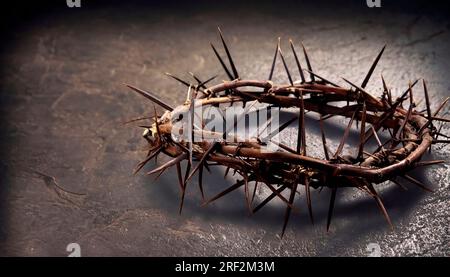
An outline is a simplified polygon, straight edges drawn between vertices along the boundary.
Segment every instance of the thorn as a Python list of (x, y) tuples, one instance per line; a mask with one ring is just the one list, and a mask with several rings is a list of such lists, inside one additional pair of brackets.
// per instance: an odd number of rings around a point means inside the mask
[(198, 180), (199, 184), (199, 189), (201, 193), (203, 203), (205, 200), (203, 186), (203, 168), (202, 166), (199, 170), (199, 182)]
[(320, 126), (322, 138), (322, 140), (324, 151), (325, 156), (326, 160), (330, 160), (330, 159), (327, 146), (326, 139), (324, 131), (324, 129), (322, 115), (320, 115)]
[(334, 83), (319, 75), (309, 70), (305, 69), (303, 70), (306, 71), (314, 76), (319, 78), (323, 81), (331, 85), (336, 87), (340, 87), (340, 86)]
[(297, 54), (295, 50), (294, 44), (293, 44), (292, 40), (289, 40), (292, 51), (294, 55), (297, 66), (300, 74), (302, 84), (303, 83), (305, 83), (305, 78), (303, 72), (303, 70), (299, 61)]
[(293, 205), (295, 197), (296, 190), (297, 188), (297, 184), (294, 184), (292, 189), (291, 187), (291, 190), (289, 199), (289, 203), (292, 205), (286, 207), (284, 222), (282, 230), (281, 237), (283, 237), (288, 223), (291, 212), (291, 207)]
[(431, 120), (431, 111), (429, 97), (427, 88), (425, 80), (421, 80), (423, 81), (423, 86), (426, 103), (426, 106), (428, 118), (428, 120)]
[(328, 233), (331, 222), (333, 212), (334, 208), (335, 201), (337, 188), (336, 185), (333, 185), (331, 193), (331, 195), (329, 207), (327, 219), (327, 231)]
[(358, 152), (357, 159), (360, 160), (362, 159), (364, 149), (365, 133), (365, 125), (366, 119), (367, 109), (365, 101), (363, 103), (363, 110), (361, 120), (360, 138), (360, 142)]
[(303, 96), (303, 92), (300, 92), (300, 113), (299, 124), (301, 124), (301, 129), (299, 125), (299, 130), (301, 130), (301, 148), (296, 150), (301, 150), (297, 152), (302, 155), (306, 155), (306, 139), (305, 114), (304, 101)]
[(233, 80), (234, 79), (224, 62), (217, 51), (212, 43), (210, 44), (215, 54), (223, 68), (230, 80)]
[(244, 184), (244, 180), (239, 180), (241, 181), (238, 181), (233, 185), (229, 187), (212, 198), (203, 204), (201, 205), (204, 206), (205, 206), (214, 201), (231, 192), (242, 186)]
[(337, 150), (333, 157), (335, 159), (339, 156), (343, 149), (344, 145), (349, 133), (349, 131), (355, 118), (357, 113), (358, 113), (358, 109), (356, 109), (351, 119), (348, 124), (347, 128), (345, 129), (344, 134), (341, 140)]
[(185, 176), (183, 186), (181, 198), (179, 209), (179, 214), (181, 214), (183, 209), (185, 196), (187, 185), (188, 184), (186, 180), (187, 175), (189, 172), (191, 167), (191, 163), (188, 162), (185, 173)]
[(188, 154), (184, 153), (182, 154), (181, 154), (175, 158), (160, 166), (147, 173), (149, 175), (153, 174), (157, 172), (165, 170), (165, 169), (170, 167), (174, 165), (187, 157), (187, 155)]
[(179, 161), (176, 165), (177, 173), (177, 175), (179, 183), (181, 190), (184, 190), (183, 180), (181, 172), (181, 165)]
[[(307, 64), (308, 69), (311, 73), (313, 71), (308, 55), (305, 47), (302, 42), (302, 46), (304, 54)], [(315, 80), (314, 75), (312, 74), (310, 74), (311, 81), (314, 82)]]
[(242, 177), (244, 177), (244, 191), (246, 202), (246, 204), (250, 213), (252, 213), (251, 205), (250, 203), (249, 190), (249, 186), (247, 177), (246, 175)]
[(202, 165), (205, 161), (207, 157), (215, 148), (218, 144), (218, 142), (212, 142), (210, 146), (204, 153), (202, 157), (196, 166), (192, 171), (187, 178), (187, 179), (185, 182), (190, 180), (195, 173)]
[(397, 135), (398, 133), (397, 140), (401, 140), (403, 133), (403, 131), (411, 116), (414, 106), (415, 106), (413, 101), (413, 97), (411, 85), (410, 83), (410, 104), (405, 118), (400, 128), (397, 133)]
[(383, 85), (384, 90), (387, 95), (389, 106), (391, 107), (393, 103), (392, 102), (392, 96), (390, 90), (388, 88), (384, 78), (382, 74), (381, 77)]
[(395, 180), (396, 179), (393, 179), (389, 180), (401, 188), (405, 191), (409, 190), (406, 188), (408, 187), (406, 187), (400, 183)]
[(229, 61), (234, 75), (234, 79), (238, 79), (239, 77), (239, 76), (232, 58), (226, 43), (223, 37), (223, 35), (220, 28), (218, 27), (219, 34), (223, 45), (227, 55)]
[(258, 181), (256, 181), (254, 185), (253, 192), (251, 200), (251, 205), (254, 201), (254, 199), (256, 194), (258, 183)]
[(275, 189), (272, 185), (272, 184), (264, 182), (265, 185), (274, 193), (284, 202), (290, 207), (293, 209), (294, 209), (293, 205), (290, 204), (288, 200)]
[(190, 72), (188, 73), (197, 81), (198, 85), (196, 86), (201, 87), (204, 89), (207, 89), (206, 84), (213, 80), (218, 76), (216, 75), (215, 75), (203, 82), (202, 82), (200, 78), (197, 77), (194, 73)]
[(378, 101), (377, 99), (361, 87), (360, 87), (355, 84), (344, 78), (342, 78), (343, 80), (352, 86), (356, 88), (356, 92), (361, 91), (364, 96), (365, 99), (371, 101)]
[(385, 45), (380, 52), (374, 61), (367, 74), (361, 86), (363, 88), (365, 88), (373, 72), (385, 49), (386, 45)]
[(154, 157), (160, 153), (162, 149), (161, 145), (158, 149), (151, 154), (143, 161), (139, 163), (134, 171), (134, 175), (138, 173), (145, 165), (146, 164)]
[(179, 82), (188, 87), (190, 87), (193, 85), (188, 82), (181, 79), (180, 78), (173, 75), (167, 72), (164, 74), (170, 77)]
[(165, 103), (157, 97), (153, 95), (153, 94), (149, 92), (135, 87), (127, 84), (125, 84), (126, 86), (143, 96), (167, 110), (172, 111), (173, 109), (172, 107)]
[(431, 192), (435, 192), (424, 185), (424, 184), (412, 177), (406, 174), (405, 175), (401, 175), (401, 177), (402, 177), (414, 184), (418, 186), (426, 191)]
[(394, 228), (390, 218), (384, 205), (381, 198), (377, 192), (376, 191), (372, 184), (369, 184), (367, 187), (376, 201), (379, 208), (383, 214), (386, 220), (392, 229)]
[(256, 207), (253, 209), (253, 213), (256, 213), (258, 211), (274, 198), (283, 191), (288, 187), (284, 185), (277, 189), (277, 193), (274, 192), (264, 200)]
[(450, 99), (450, 97), (447, 97), (440, 105), (438, 108), (434, 113), (432, 118), (427, 121), (420, 129), (418, 133), (420, 133), (432, 123), (433, 117), (435, 117), (436, 117), (441, 110), (447, 103)]
[(278, 53), (278, 49), (280, 48), (280, 36), (278, 39), (278, 43), (276, 47), (274, 56), (272, 64), (271, 69), (268, 80), (272, 80), (274, 70), (275, 66)]
[(446, 161), (444, 160), (433, 160), (429, 161), (422, 161), (415, 163), (415, 167), (426, 166), (434, 165), (439, 164), (446, 163)]
[(278, 50), (278, 51), (282, 60), (283, 64), (289, 80), (291, 86), (294, 86), (292, 78), (287, 65), (285, 61), (284, 57), (281, 50), (281, 48), (279, 45)]
[(380, 147), (384, 150), (383, 144), (381, 142), (378, 136), (377, 131), (373, 128), (375, 127), (371, 126), (372, 131), (379, 146)]
[(314, 226), (314, 221), (312, 209), (311, 196), (309, 181), (307, 177), (305, 175), (304, 180), (305, 190), (307, 203), (309, 214), (312, 223)]

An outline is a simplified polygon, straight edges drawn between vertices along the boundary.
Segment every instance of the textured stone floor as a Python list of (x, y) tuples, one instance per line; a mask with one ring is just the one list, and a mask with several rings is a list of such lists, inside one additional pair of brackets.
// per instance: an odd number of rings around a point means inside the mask
[[(339, 193), (331, 230), (327, 233), (325, 229), (329, 191), (313, 192), (315, 226), (310, 224), (304, 199), (297, 200), (301, 211), (293, 215), (284, 238), (280, 240), (283, 210), (279, 203), (265, 208), (253, 216), (248, 215), (241, 190), (206, 207), (201, 207), (195, 181), (189, 189), (183, 215), (178, 214), (179, 191), (172, 170), (156, 181), (144, 174), (132, 176), (132, 168), (146, 154), (140, 128), (122, 125), (124, 121), (150, 112), (152, 106), (125, 88), (123, 82), (151, 90), (169, 103), (182, 104), (186, 89), (164, 76), (166, 71), (188, 78), (188, 70), (205, 78), (218, 73), (225, 79), (209, 45), (210, 41), (220, 45), (215, 28), (220, 25), (225, 34), (241, 75), (247, 78), (267, 78), (277, 37), (281, 36), (288, 62), (295, 68), (286, 40), (302, 41), (308, 49), (315, 71), (343, 85), (340, 76), (360, 83), (383, 44), (389, 45), (367, 89), (379, 94), (381, 72), (397, 96), (407, 87), (409, 81), (420, 77), (427, 79), (434, 109), (449, 94), (450, 84), (450, 19), (437, 7), (391, 8), (369, 9), (355, 0), (352, 6), (346, 7), (318, 2), (316, 6), (309, 4), (250, 4), (243, 6), (237, 2), (205, 7), (192, 4), (177, 5), (173, 4), (107, 4), (93, 8), (87, 5), (77, 10), (64, 8), (29, 20), (6, 33), (7, 42), (1, 50), (0, 112), (2, 131), (0, 135), (0, 256), (66, 256), (66, 246), (73, 242), (79, 243), (83, 256), (233, 256), (256, 255), (293, 256), (368, 256), (367, 244), (378, 243), (383, 256), (419, 255), (438, 256), (450, 255), (449, 164), (415, 172), (416, 176), (434, 189), (436, 193), (427, 193), (411, 185), (406, 192), (390, 184), (379, 186), (396, 229), (390, 230), (372, 199), (344, 190)], [(232, 183), (223, 179), (223, 172), (218, 171), (205, 177), (209, 195)], [(311, 132), (308, 146), (311, 151), (321, 151), (321, 146), (314, 139), (314, 120), (308, 119)], [(342, 129), (330, 125), (328, 134), (334, 148), (338, 143)], [(449, 147), (436, 146), (433, 157), (450, 160)], [(288, 82), (279, 63), (275, 81)], [(55, 184), (67, 190), (84, 195), (74, 195), (57, 188)], [(418, 87), (415, 94), (421, 99), (422, 90)], [(450, 134), (448, 124), (442, 132)]]

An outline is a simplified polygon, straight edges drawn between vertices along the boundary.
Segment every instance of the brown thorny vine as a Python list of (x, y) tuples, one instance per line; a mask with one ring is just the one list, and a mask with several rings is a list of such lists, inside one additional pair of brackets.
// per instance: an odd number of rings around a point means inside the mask
[[(205, 205), (243, 186), (247, 205), (252, 214), (278, 197), (286, 206), (282, 235), (284, 234), (299, 185), (304, 185), (309, 215), (313, 223), (313, 216), (310, 189), (328, 187), (331, 191), (327, 222), (327, 231), (331, 223), (337, 189), (345, 187), (353, 187), (365, 192), (373, 197), (388, 223), (392, 227), (390, 218), (374, 185), (388, 180), (403, 187), (396, 179), (401, 177), (429, 192), (431, 190), (407, 173), (416, 168), (444, 163), (444, 160), (421, 161), (422, 157), (434, 143), (450, 143), (438, 137), (449, 137), (440, 133), (443, 124), (450, 120), (437, 116), (450, 98), (445, 99), (436, 111), (431, 111), (426, 82), (422, 80), (426, 109), (417, 112), (412, 89), (420, 80), (413, 81), (402, 95), (394, 100), (382, 76), (383, 92), (380, 98), (375, 97), (364, 89), (384, 51), (384, 46), (374, 61), (361, 85), (357, 85), (348, 80), (343, 79), (351, 88), (344, 88), (324, 78), (313, 71), (306, 49), (302, 44), (307, 69), (302, 68), (292, 40), (290, 44), (301, 80), (294, 82), (280, 47), (280, 38), (276, 47), (268, 80), (247, 80), (240, 77), (220, 29), (219, 34), (229, 62), (229, 68), (211, 43), (213, 50), (230, 81), (211, 86), (206, 86), (214, 77), (203, 81), (191, 72), (195, 84), (167, 74), (189, 88), (186, 102), (175, 109), (147, 91), (128, 85), (131, 89), (167, 110), (161, 118), (155, 111), (152, 125), (145, 127), (144, 136), (150, 146), (146, 159), (137, 165), (136, 172), (161, 153), (171, 156), (170, 160), (147, 173), (160, 175), (167, 169), (175, 165), (181, 191), (180, 213), (182, 209), (187, 185), (194, 175), (198, 175), (198, 185)], [(193, 113), (194, 105), (215, 106), (226, 103), (232, 104), (238, 102), (242, 103), (253, 102), (265, 103), (280, 108), (299, 108), (297, 146), (295, 150), (282, 143), (276, 142), (280, 150), (268, 151), (260, 137), (239, 142), (229, 142), (224, 139), (229, 130), (223, 133), (223, 139), (196, 142), (192, 140), (175, 141), (171, 135), (175, 110), (182, 108), (189, 113)], [(224, 166), (227, 174), (230, 169), (244, 177), (209, 200), (205, 200), (202, 181), (203, 169), (209, 170), (212, 165)], [(305, 129), (305, 112), (318, 112), (325, 160), (308, 156)], [(323, 127), (323, 121), (335, 115), (351, 118), (335, 153), (330, 153)], [(354, 120), (359, 121), (359, 143), (355, 155), (343, 155), (343, 148)], [(278, 55), (280, 56), (290, 84), (276, 85), (271, 81)], [(272, 194), (257, 205), (253, 205), (257, 186), (266, 186)], [(364, 150), (365, 145), (373, 137), (379, 145), (372, 154)], [(382, 143), (377, 133), (381, 129), (389, 131), (390, 139)], [(194, 127), (191, 119), (189, 131), (192, 135), (209, 131)], [(187, 160), (186, 170), (183, 177), (181, 164), (182, 160)], [(248, 105), (236, 121), (242, 119), (252, 105)], [(343, 101), (348, 104), (337, 107), (331, 103)], [(279, 132), (293, 121), (279, 127)], [(287, 189), (289, 197), (283, 196), (282, 192)], [(436, 128), (435, 122), (440, 122), (440, 128)], [(249, 188), (254, 181), (253, 193)], [(404, 109), (404, 102), (410, 105)], [(139, 118), (134, 121), (150, 118)]]

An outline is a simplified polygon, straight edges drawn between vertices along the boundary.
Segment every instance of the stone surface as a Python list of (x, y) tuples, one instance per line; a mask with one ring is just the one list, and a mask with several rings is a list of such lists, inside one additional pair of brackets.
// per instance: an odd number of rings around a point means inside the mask
[[(389, 229), (373, 200), (348, 190), (340, 190), (330, 233), (325, 230), (329, 191), (313, 192), (315, 225), (310, 225), (304, 198), (297, 200), (300, 212), (293, 215), (284, 238), (279, 238), (284, 210), (280, 203), (265, 208), (255, 215), (249, 216), (243, 200), (243, 191), (236, 192), (206, 207), (201, 207), (196, 182), (189, 187), (183, 215), (178, 214), (179, 191), (173, 169), (156, 181), (144, 174), (132, 175), (133, 166), (146, 155), (140, 128), (121, 124), (126, 120), (150, 113), (153, 106), (124, 87), (123, 83), (129, 83), (155, 92), (168, 102), (177, 105), (184, 101), (185, 89), (162, 74), (167, 71), (188, 78), (188, 70), (205, 78), (220, 73), (220, 79), (226, 79), (209, 46), (209, 40), (220, 46), (216, 31), (218, 24), (224, 32), (242, 77), (261, 79), (267, 78), (277, 37), (281, 35), (288, 62), (294, 70), (294, 62), (288, 50), (287, 38), (292, 38), (298, 45), (302, 40), (309, 51), (315, 71), (343, 85), (340, 76), (360, 83), (380, 48), (387, 42), (388, 47), (367, 89), (379, 94), (381, 72), (396, 95), (400, 94), (412, 79), (423, 78), (427, 80), (434, 109), (450, 90), (449, 18), (442, 11), (429, 7), (368, 9), (362, 2), (346, 7), (318, 2), (316, 6), (311, 4), (247, 5), (221, 3), (214, 7), (189, 4), (119, 4), (103, 2), (103, 7), (72, 9), (63, 8), (34, 17), (7, 32), (8, 43), (1, 48), (1, 121), (0, 256), (66, 256), (66, 245), (73, 242), (80, 244), (82, 256), (239, 256), (250, 255), (299, 256), (368, 256), (367, 244), (378, 243), (383, 256), (415, 255), (446, 256), (450, 255), (449, 165), (442, 165), (414, 173), (434, 189), (435, 193), (427, 193), (409, 184), (406, 192), (390, 184), (380, 185), (381, 193), (395, 226), (394, 230)], [(230, 184), (231, 180), (223, 180), (223, 172), (217, 171), (205, 177), (208, 195)], [(321, 152), (321, 146), (313, 137), (318, 133), (313, 119), (309, 118), (308, 150)], [(337, 147), (342, 130), (342, 121), (339, 127), (327, 126), (331, 149)], [(450, 160), (449, 147), (435, 146), (432, 157)], [(287, 82), (282, 66), (278, 63), (275, 82)], [(76, 195), (62, 191), (57, 186), (82, 195)], [(416, 88), (416, 96), (422, 98), (421, 89)], [(443, 128), (443, 133), (450, 134), (448, 125)]]

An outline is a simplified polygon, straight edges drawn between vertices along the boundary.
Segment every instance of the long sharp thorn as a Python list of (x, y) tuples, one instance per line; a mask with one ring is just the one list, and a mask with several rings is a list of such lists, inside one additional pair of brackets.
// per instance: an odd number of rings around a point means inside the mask
[(202, 82), (200, 78), (197, 77), (194, 73), (190, 72), (187, 72), (196, 80), (199, 87), (204, 87), (202, 88), (206, 89), (206, 86), (203, 84), (204, 85), (200, 85), (204, 82)]
[(409, 190), (406, 188), (408, 187), (406, 187), (402, 184), (394, 179), (389, 180), (399, 187), (405, 191)]
[(364, 150), (365, 132), (365, 126), (367, 109), (365, 101), (364, 100), (363, 106), (363, 110), (361, 119), (360, 140), (359, 146), (357, 159), (359, 160), (362, 159), (363, 154)]
[(283, 64), (289, 80), (291, 86), (295, 85), (293, 84), (293, 80), (289, 71), (289, 69), (287, 65), (282, 52), (281, 47), (278, 47), (278, 51), (282, 60)]
[(382, 200), (371, 183), (370, 185), (369, 183), (368, 188), (369, 190), (376, 201), (379, 208), (380, 209), (389, 225), (390, 225), (391, 229), (393, 229), (393, 225), (385, 207), (382, 201)]
[[(305, 47), (302, 42), (302, 48), (304, 53), (305, 59), (307, 63), (308, 70), (311, 72), (313, 71), (310, 61), (310, 60)], [(311, 81), (314, 82), (315, 80), (315, 78), (313, 74), (310, 74)]]
[(203, 203), (205, 200), (203, 186), (203, 167), (200, 167), (199, 170), (199, 179), (198, 183), (199, 185), (199, 189), (201, 193)]
[(187, 178), (187, 181), (189, 181), (195, 173), (202, 165), (205, 161), (207, 157), (215, 148), (218, 144), (218, 142), (213, 142), (207, 150), (208, 151), (205, 151), (202, 157), (196, 166), (192, 171)]
[(215, 54), (223, 68), (230, 80), (233, 80), (234, 79), (232, 75), (225, 64), (221, 57), (212, 43), (211, 42), (211, 46)]
[(450, 140), (433, 140), (432, 142), (433, 144), (440, 143), (446, 143), (444, 144), (449, 143), (450, 143)]
[(258, 211), (268, 203), (279, 194), (287, 188), (288, 187), (284, 185), (277, 189), (277, 193), (274, 193), (274, 192), (259, 204), (258, 206), (253, 209), (253, 213), (256, 213)]
[(376, 66), (382, 55), (385, 49), (386, 45), (385, 45), (380, 52), (374, 61), (369, 70), (369, 71), (366, 76), (361, 85), (362, 88), (365, 88), (370, 79), (371, 76), (374, 71)]
[(280, 46), (280, 36), (278, 39), (278, 43), (276, 47), (275, 52), (272, 63), (271, 69), (268, 80), (272, 80), (274, 70), (275, 66), (278, 53), (278, 50)]
[(304, 105), (303, 92), (300, 92), (300, 119), (299, 119), (301, 123), (301, 143), (300, 154), (302, 155), (306, 155), (306, 136), (305, 117), (305, 109)]
[(353, 114), (353, 115), (349, 122), (347, 127), (344, 132), (344, 134), (341, 140), (336, 152), (333, 157), (333, 158), (337, 158), (339, 156), (343, 149), (344, 145), (349, 133), (350, 129), (355, 118), (357, 113), (358, 113), (358, 108)]
[(179, 161), (176, 165), (177, 173), (177, 175), (181, 191), (182, 190), (184, 190), (183, 180), (181, 170), (181, 165)]
[(429, 97), (427, 88), (425, 80), (422, 80), (423, 82), (424, 96), (425, 94), (426, 105), (428, 120), (431, 120), (431, 111)]
[[(284, 220), (281, 236), (282, 237), (284, 236), (285, 230), (290, 217), (291, 211), (292, 210), (290, 206), (287, 206), (286, 208)], [(291, 190), (289, 200), (289, 202), (291, 205), (292, 206), (294, 202), (296, 190), (297, 188), (297, 184), (294, 184), (292, 189), (291, 187)]]
[(430, 161), (422, 161), (415, 163), (415, 167), (426, 166), (434, 165), (439, 164), (446, 163), (446, 161), (444, 160), (434, 160)]
[(189, 172), (191, 167), (191, 163), (188, 162), (185, 173), (185, 176), (183, 186), (181, 198), (179, 209), (179, 214), (181, 214), (183, 209), (185, 196), (186, 192), (187, 184), (188, 184), (186, 180), (187, 180), (187, 175)]
[(329, 206), (327, 220), (327, 231), (328, 233), (331, 222), (333, 212), (334, 208), (335, 201), (337, 188), (336, 185), (333, 185), (331, 192), (331, 194)]
[(322, 114), (320, 117), (320, 125), (322, 141), (323, 146), (324, 150), (324, 152), (326, 160), (330, 160), (330, 158), (327, 146), (326, 139), (324, 131), (324, 126), (322, 118)]
[(289, 40), (292, 51), (294, 55), (297, 66), (300, 74), (301, 82), (304, 83), (305, 83), (305, 79), (304, 75), (303, 70), (300, 63), (293, 43), (292, 40)]
[(438, 108), (434, 113), (431, 119), (426, 122), (421, 128), (418, 133), (420, 133), (432, 123), (433, 117), (436, 117), (438, 114), (447, 103), (450, 99), (450, 97), (447, 97), (441, 104)]
[(239, 76), (234, 63), (227, 45), (223, 37), (223, 35), (220, 28), (218, 27), (219, 34), (223, 45), (227, 55), (229, 61), (234, 75), (234, 79), (238, 79), (239, 77)]
[(238, 181), (233, 185), (229, 187), (212, 198), (208, 200), (208, 201), (201, 205), (203, 206), (207, 205), (212, 202), (231, 192), (235, 190), (243, 185), (244, 185), (244, 180), (239, 180), (241, 181)]
[(205, 81), (200, 83), (199, 86), (205, 88), (205, 89), (207, 88), (206, 85), (208, 83), (218, 77), (216, 76), (218, 75), (215, 75), (211, 77)]
[(388, 88), (384, 78), (382, 74), (381, 76), (384, 92), (386, 93), (387, 97), (387, 99), (389, 106), (392, 106), (393, 102), (392, 104), (392, 96), (389, 89)]
[(414, 184), (425, 190), (429, 192), (434, 192), (434, 191), (427, 187), (421, 182), (410, 176), (406, 174), (404, 175), (402, 175), (402, 177)]
[(249, 190), (249, 186), (247, 176), (244, 176), (244, 191), (246, 202), (246, 204), (250, 213), (252, 213), (251, 205), (250, 203)]
[(171, 111), (174, 109), (169, 105), (165, 103), (157, 97), (153, 95), (153, 94), (149, 92), (138, 88), (131, 85), (125, 84), (128, 87), (134, 91), (145, 97), (155, 103), (159, 105), (165, 109)]
[(436, 117), (438, 114), (442, 109), (448, 102), (450, 99), (450, 97), (447, 97), (441, 104), (435, 112), (434, 111), (433, 117)]
[(369, 93), (363, 88), (359, 86), (358, 86), (350, 81), (344, 78), (342, 78), (343, 80), (352, 86), (356, 88), (356, 91), (361, 91), (363, 94), (365, 99), (373, 101), (379, 101), (376, 98)]
[(313, 72), (306, 69), (303, 70), (306, 71), (316, 77), (320, 79), (326, 83), (327, 83), (333, 86), (338, 87), (340, 86), (336, 84), (317, 74)]
[(308, 209), (309, 214), (312, 224), (314, 224), (314, 220), (313, 216), (312, 207), (311, 194), (309, 181), (307, 177), (304, 177), (304, 181), (306, 197)]
[(450, 122), (450, 119), (449, 118), (445, 118), (433, 116), (431, 116), (431, 118), (434, 122), (435, 121)]
[(165, 170), (165, 169), (170, 167), (176, 164), (187, 157), (187, 155), (188, 154), (184, 153), (182, 154), (181, 154), (175, 158), (160, 166), (148, 172), (147, 174), (150, 175), (160, 171)]
[(264, 182), (264, 184), (284, 202), (289, 206), (292, 208), (294, 208), (293, 205), (291, 205), (287, 199), (272, 186), (272, 184)]
[(143, 161), (139, 163), (134, 171), (134, 175), (138, 173), (145, 165), (146, 164), (154, 157), (160, 153), (162, 149), (162, 147), (159, 147), (158, 149), (151, 154)]
[(413, 96), (411, 87), (411, 83), (410, 85), (410, 105), (408, 109), (407, 113), (403, 122), (400, 128), (397, 132), (397, 141), (399, 141), (401, 140), (403, 135), (403, 131), (410, 118), (411, 115), (414, 107)]
[(179, 82), (188, 87), (192, 86), (191, 85), (189, 82), (185, 81), (180, 78), (173, 75), (167, 72), (164, 74), (170, 77)]
[(375, 130), (373, 126), (371, 126), (371, 127), (373, 134), (374, 135), (377, 142), (380, 148), (384, 149), (383, 146), (384, 145), (380, 142), (382, 141), (380, 140), (376, 130)]
[(253, 188), (253, 192), (251, 200), (251, 205), (254, 201), (254, 199), (256, 194), (258, 183), (258, 181), (256, 181)]

